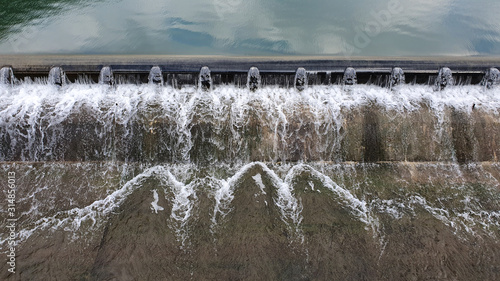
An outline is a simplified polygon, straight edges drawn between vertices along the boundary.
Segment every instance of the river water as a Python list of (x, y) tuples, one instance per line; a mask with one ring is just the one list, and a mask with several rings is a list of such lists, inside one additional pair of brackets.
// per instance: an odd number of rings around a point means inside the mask
[(313, 1), (215, 0), (211, 1), (195, 0), (187, 2), (150, 0), (142, 2), (131, 0), (84, 1), (60, 0), (45, 1), (20, 0), (16, 1), (4, 1), (0, 10), (0, 53), (103, 54), (157, 54), (180, 55), (327, 55), (350, 56), (432, 56), (439, 55), (462, 56), (500, 56), (500, 18), (500, 2), (493, 0), (427, 0), (405, 1), (400, 0), (350, 1)]

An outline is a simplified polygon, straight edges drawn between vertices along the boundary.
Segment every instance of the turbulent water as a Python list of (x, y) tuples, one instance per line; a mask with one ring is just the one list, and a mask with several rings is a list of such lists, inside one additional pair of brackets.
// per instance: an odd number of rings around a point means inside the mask
[[(497, 161), (500, 139), (500, 90), (471, 86), (452, 87), (437, 92), (427, 85), (407, 85), (391, 90), (370, 85), (342, 86), (313, 86), (301, 92), (287, 88), (265, 87), (254, 92), (232, 86), (220, 86), (211, 91), (202, 91), (193, 87), (178, 89), (148, 85), (103, 85), (79, 83), (59, 87), (33, 82), (0, 88), (0, 166), (3, 174), (15, 171), (17, 188), (17, 240), (18, 279), (132, 279), (139, 276), (148, 279), (194, 280), (211, 279), (327, 280), (335, 276), (342, 280), (425, 279), (466, 279), (493, 280), (500, 277), (500, 166)], [(8, 233), (1, 233), (1, 251), (7, 253)], [(0, 199), (5, 203), (7, 196), (7, 182), (2, 180)], [(9, 277), (5, 263), (0, 276)], [(7, 219), (7, 210), (0, 210), (3, 221)]]
[[(165, 161), (180, 163), (245, 163), (255, 160), (268, 162), (305, 161), (358, 161), (370, 156), (382, 160), (452, 161), (463, 160), (496, 161), (496, 144), (489, 148), (489, 155), (483, 151), (482, 138), (496, 137), (500, 99), (499, 90), (485, 90), (478, 86), (463, 86), (436, 92), (428, 85), (405, 86), (394, 90), (362, 85), (347, 89), (337, 86), (315, 86), (303, 92), (282, 88), (265, 88), (254, 92), (225, 85), (207, 93), (194, 88), (174, 89), (168, 87), (121, 85), (111, 88), (103, 85), (73, 84), (62, 88), (34, 83), (0, 89), (0, 137), (3, 142), (0, 158), (5, 161), (84, 160)], [(452, 128), (465, 130), (464, 134), (471, 137), (466, 144), (473, 147), (460, 148)], [(455, 155), (469, 149), (472, 155)], [(475, 132), (483, 126), (484, 132)], [(372, 152), (379, 155), (365, 155)]]

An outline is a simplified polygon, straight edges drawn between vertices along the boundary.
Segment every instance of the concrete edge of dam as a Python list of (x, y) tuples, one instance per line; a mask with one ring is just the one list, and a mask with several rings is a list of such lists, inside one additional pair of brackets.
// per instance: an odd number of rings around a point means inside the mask
[(257, 67), (262, 77), (262, 85), (275, 85), (288, 87), (293, 85), (297, 70), (307, 71), (307, 85), (320, 85), (343, 84), (345, 77), (345, 70), (354, 69), (357, 75), (356, 83), (363, 84), (388, 85), (395, 67), (406, 75), (406, 84), (435, 84), (442, 69), (449, 69), (454, 77), (453, 85), (467, 85), (484, 84), (485, 77), (490, 77), (489, 70), (500, 68), (500, 58), (488, 57), (396, 57), (392, 58), (384, 57), (305, 57), (301, 56), (259, 57), (199, 56), (132, 55), (0, 55), (0, 67), (8, 67), (19, 82), (28, 79), (46, 78), (52, 68), (60, 67), (70, 82), (81, 81), (100, 81), (100, 72), (107, 66), (118, 83), (136, 84), (147, 83), (153, 68), (163, 76), (162, 83), (176, 87), (187, 85), (197, 85), (201, 68), (206, 66), (211, 70), (213, 85), (222, 85), (226, 84), (241, 85), (247, 84), (247, 76), (250, 69)]
[(358, 72), (369, 71), (389, 71), (394, 67), (401, 67), (407, 72), (432, 72), (437, 73), (440, 67), (446, 66), (457, 72), (471, 72), (484, 71), (488, 67), (500, 67), (500, 58), (492, 57), (385, 57), (305, 57), (301, 56), (257, 57), (204, 56), (177, 56), (155, 55), (0, 55), (0, 66), (12, 66), (14, 70), (21, 72), (27, 72), (48, 71), (51, 66), (64, 66), (66, 71), (90, 72), (94, 71), (99, 72), (103, 65), (112, 65), (115, 71), (123, 71), (136, 72), (149, 71), (152, 66), (161, 65), (163, 71), (180, 72), (198, 72), (203, 65), (207, 65), (215, 72), (247, 72), (250, 67), (257, 66), (261, 71), (274, 72), (294, 72), (299, 67), (303, 67), (310, 71), (342, 71), (349, 66), (357, 68)]

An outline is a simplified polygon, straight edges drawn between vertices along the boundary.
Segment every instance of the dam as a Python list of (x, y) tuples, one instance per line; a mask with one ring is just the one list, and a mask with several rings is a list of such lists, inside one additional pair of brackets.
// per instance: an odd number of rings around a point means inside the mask
[(325, 58), (229, 58), (221, 57), (21, 56), (0, 56), (0, 165), (3, 175), (0, 200), (7, 203), (15, 185), (15, 212), (0, 208), (3, 223), (15, 222), (15, 238), (6, 231), (0, 235), (0, 251), (8, 255), (14, 240), (17, 275), (10, 275), (8, 262), (1, 265), (1, 280), (173, 280), (417, 280), (497, 280), (500, 276), (500, 113), (499, 59), (477, 58), (366, 59)]

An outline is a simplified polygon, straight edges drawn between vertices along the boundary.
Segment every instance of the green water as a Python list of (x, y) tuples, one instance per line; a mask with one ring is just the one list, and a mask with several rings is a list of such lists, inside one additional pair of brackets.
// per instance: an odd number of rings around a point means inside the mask
[(37, 1), (21, 0), (9, 1), (3, 0), (0, 6), (0, 54), (29, 53), (48, 54), (150, 54), (185, 55), (322, 55), (357, 56), (427, 56), (442, 55), (493, 56), (500, 55), (500, 2), (492, 0), (467, 1), (463, 0), (429, 0), (407, 1), (398, 0), (352, 1), (310, 1), (216, 0), (210, 1), (196, 0), (187, 2), (150, 0), (146, 1), (122, 0), (105, 1), (65, 0)]

